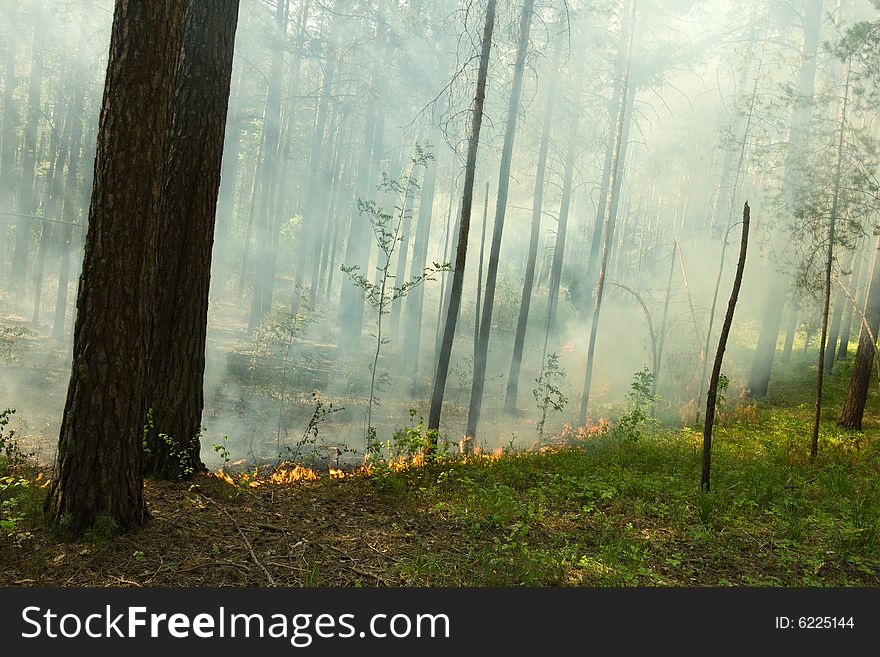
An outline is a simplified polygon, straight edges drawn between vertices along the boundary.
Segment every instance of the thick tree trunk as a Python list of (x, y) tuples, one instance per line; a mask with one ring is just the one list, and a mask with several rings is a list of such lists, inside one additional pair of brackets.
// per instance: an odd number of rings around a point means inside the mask
[[(466, 437), (475, 438), (482, 406), (489, 345), (502, 237), (505, 219), (514, 142), (516, 134), (517, 120), (522, 92), (525, 62), (533, 13), (534, 0), (524, 0), (520, 16), (518, 44), (512, 85), (508, 108), (504, 144), (502, 149), (493, 234), (487, 267), (484, 299), (480, 324), (480, 333), (474, 368), (466, 432)], [(460, 304), (460, 300), (456, 304), (456, 311)]]
[(732, 323), (741, 285), (747, 252), (750, 218), (750, 209), (747, 202), (743, 210), (742, 233), (739, 257), (731, 295), (721, 332), (708, 388), (703, 438), (701, 489), (706, 492), (710, 491), (711, 444), (717, 398), (717, 392), (723, 359)]
[(121, 529), (134, 529), (144, 524), (147, 516), (143, 493), (142, 456), (143, 430), (148, 408), (145, 391), (155, 298), (156, 253), (162, 182), (171, 131), (175, 74), (181, 45), (184, 12), (187, 4), (184, 0), (117, 0), (114, 16), (84, 259), (78, 294), (72, 370), (58, 446), (57, 467), (46, 505), (56, 525), (78, 533), (90, 525), (99, 514), (108, 514)]
[(516, 410), (519, 379), (529, 315), (530, 305), (536, 270), (543, 208), (544, 180), (554, 110), (559, 64), (562, 50), (561, 43), (558, 39), (554, 51), (550, 86), (547, 92), (547, 98), (538, 157), (532, 208), (532, 218), (527, 258), (511, 363), (508, 379), (505, 400), (505, 408), (509, 411)]
[(839, 423), (845, 429), (861, 430), (875, 356), (876, 340), (880, 326), (880, 237), (875, 244), (869, 286), (864, 311), (864, 316), (847, 394)]
[(200, 458), (201, 419), (204, 403), (203, 383), (211, 261), (238, 11), (240, 0), (192, 0), (186, 15), (181, 62), (177, 73), (171, 146), (162, 201), (162, 214), (158, 242), (159, 270), (148, 396), (152, 425), (146, 436), (145, 473), (164, 479), (184, 478), (206, 468)]
[[(469, 140), (459, 226), (459, 238), (453, 275), (451, 301), (447, 312), (432, 392), (428, 426), (428, 430), (434, 432), (431, 439), (435, 441), (439, 427), (446, 382), (461, 302), (476, 170), (476, 164), (484, 107), (490, 53), (495, 22), (497, 0), (488, 0), (487, 10), (482, 37), (480, 59)], [(437, 447), (435, 442), (430, 447)]]

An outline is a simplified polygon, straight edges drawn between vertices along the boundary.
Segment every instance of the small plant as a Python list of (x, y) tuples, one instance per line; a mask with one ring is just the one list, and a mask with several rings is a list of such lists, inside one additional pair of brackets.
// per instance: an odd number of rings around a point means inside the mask
[[(301, 457), (303, 448), (307, 445), (313, 446), (317, 443), (319, 436), (321, 424), (334, 414), (344, 410), (344, 407), (334, 407), (333, 402), (328, 403), (319, 398), (317, 392), (312, 392), (311, 397), (312, 402), (315, 406), (311, 416), (301, 437), (293, 447), (285, 445), (284, 449), (288, 452), (287, 459), (293, 461), (298, 461)], [(282, 459), (282, 454), (279, 450), (278, 459)]]
[(22, 451), (15, 437), (15, 431), (7, 428), (16, 409), (7, 408), (0, 413), (0, 528), (7, 539), (11, 539), (17, 544), (30, 537), (30, 533), (22, 529), (21, 524), (24, 519), (24, 493), (29, 490), (33, 491), (35, 482), (21, 475), (21, 469), (31, 455)]
[(222, 443), (216, 443), (212, 444), (212, 448), (223, 460), (222, 470), (226, 471), (230, 462), (230, 453), (228, 449), (228, 436), (225, 435), (221, 437)]
[(646, 426), (657, 421), (651, 414), (657, 398), (652, 392), (653, 375), (646, 367), (641, 370), (635, 373), (630, 392), (626, 396), (626, 412), (617, 421), (612, 431), (619, 438), (627, 442), (637, 442), (641, 437)]
[(390, 178), (384, 172), (378, 191), (397, 196), (397, 202), (391, 213), (376, 202), (359, 198), (357, 202), (359, 214), (367, 217), (373, 229), (374, 241), (381, 254), (376, 283), (362, 272), (358, 265), (347, 266), (343, 264), (340, 268), (363, 293), (364, 300), (377, 314), (376, 345), (370, 367), (371, 378), (365, 430), (366, 451), (370, 451), (375, 432), (372, 423), (372, 410), (375, 403), (379, 360), (381, 348), (390, 341), (383, 335), (383, 316), (389, 313), (393, 303), (403, 298), (414, 288), (433, 278), (437, 273), (450, 270), (449, 264), (434, 264), (420, 272), (414, 272), (408, 281), (396, 282), (391, 270), (393, 256), (401, 241), (403, 225), (411, 219), (412, 200), (419, 187), (416, 177), (416, 169), (425, 167), (435, 156), (416, 143), (416, 154), (411, 158), (409, 171), (398, 178)]
[(532, 391), (537, 404), (539, 415), (536, 427), (539, 438), (543, 438), (548, 411), (552, 410), (558, 412), (563, 410), (568, 400), (559, 387), (566, 374), (559, 368), (559, 355), (555, 353), (550, 353), (547, 358), (546, 364), (542, 369), (539, 375), (535, 380), (537, 387)]

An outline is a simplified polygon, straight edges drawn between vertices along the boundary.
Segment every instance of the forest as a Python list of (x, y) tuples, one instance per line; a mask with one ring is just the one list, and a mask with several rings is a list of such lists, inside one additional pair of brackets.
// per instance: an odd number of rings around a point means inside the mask
[(879, 586), (880, 577), (880, 368), (876, 368), (880, 293), (880, 0), (2, 0), (0, 18), (0, 586), (481, 586)]

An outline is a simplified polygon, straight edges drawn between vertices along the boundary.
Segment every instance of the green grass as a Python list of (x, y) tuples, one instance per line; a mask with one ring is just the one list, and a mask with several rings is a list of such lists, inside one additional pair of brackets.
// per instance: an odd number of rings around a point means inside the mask
[[(880, 482), (876, 419), (872, 415), (863, 433), (841, 431), (835, 423), (849, 375), (846, 363), (829, 379), (819, 458), (812, 462), (808, 457), (813, 408), (811, 401), (815, 371), (800, 361), (782, 368), (773, 381), (774, 395), (763, 404), (728, 409), (725, 422), (715, 429), (711, 494), (698, 492), (702, 434), (693, 428), (652, 430), (635, 443), (600, 436), (577, 446), (542, 453), (526, 452), (478, 462), (458, 462), (373, 477), (372, 485), (380, 495), (403, 497), (406, 508), (434, 519), (445, 539), (427, 538), (397, 566), (407, 582), (416, 585), (726, 585), (843, 586), (880, 584)], [(877, 402), (874, 390), (869, 405)]]

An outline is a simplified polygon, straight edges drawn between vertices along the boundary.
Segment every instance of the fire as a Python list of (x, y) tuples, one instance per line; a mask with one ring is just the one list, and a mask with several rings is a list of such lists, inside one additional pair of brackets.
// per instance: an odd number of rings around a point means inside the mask
[(291, 483), (299, 481), (309, 481), (318, 479), (318, 474), (311, 468), (305, 467), (298, 464), (289, 469), (277, 469), (268, 477), (268, 481), (272, 483)]
[(575, 348), (575, 344), (573, 340), (570, 340), (562, 346), (560, 350), (560, 354), (571, 353)]
[(329, 476), (332, 478), (344, 478), (346, 475), (342, 469), (330, 467), (329, 470)]

